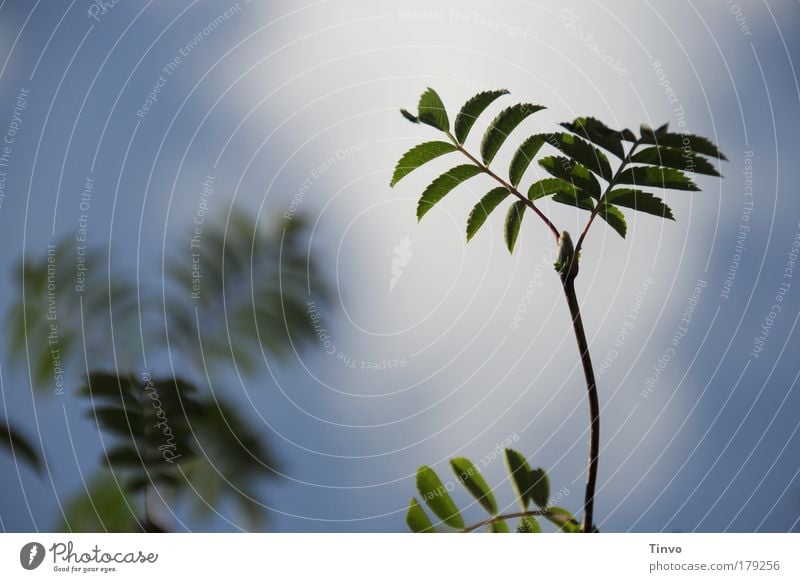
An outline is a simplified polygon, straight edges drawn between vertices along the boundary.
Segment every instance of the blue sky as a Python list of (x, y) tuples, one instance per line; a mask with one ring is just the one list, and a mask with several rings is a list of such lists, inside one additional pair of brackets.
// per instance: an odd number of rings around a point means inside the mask
[[(598, 224), (587, 241), (578, 285), (595, 362), (609, 361), (600, 378), (604, 430), (597, 515), (601, 529), (616, 531), (797, 531), (800, 513), (797, 350), (800, 283), (784, 277), (800, 217), (793, 171), (798, 154), (800, 92), (796, 75), (800, 13), (793, 3), (558, 3), (510, 2), (504, 7), (469, 1), (386, 5), (366, 2), (121, 2), (93, 19), (89, 2), (11, 2), (0, 4), (0, 132), (5, 132), (21, 89), (29, 91), (12, 154), (0, 216), (0, 273), (7, 289), (16, 289), (14, 266), (23, 252), (41, 256), (52, 241), (76, 233), (85, 179), (94, 181), (87, 236), (91, 245), (110, 250), (116, 270), (158, 285), (162, 254), (181, 249), (207, 175), (216, 176), (210, 214), (222, 221), (234, 200), (270, 225), (294, 207), (313, 224), (307, 251), (320, 261), (337, 297), (321, 314), (337, 353), (360, 363), (354, 370), (319, 343), (223, 388), (247, 407), (283, 460), (286, 479), (264, 487), (262, 500), (271, 510), (270, 528), (283, 531), (403, 531), (403, 515), (420, 463), (441, 467), (455, 454), (481, 459), (507, 440), (549, 471), (554, 489), (568, 488), (563, 506), (580, 507), (586, 451), (586, 406), (577, 354), (550, 257), (553, 241), (534, 219), (527, 219), (513, 257), (503, 247), (499, 216), (466, 247), (463, 242), (464, 219), (486, 184), (463, 187), (417, 224), (414, 211), (419, 192), (443, 165), (433, 164), (389, 189), (391, 167), (404, 150), (434, 134), (403, 121), (396, 110), (413, 106), (426, 86), (435, 86), (451, 110), (481, 89), (504, 87), (518, 100), (548, 105), (528, 129), (591, 114), (618, 128), (663, 123), (712, 138), (728, 156), (722, 179), (700, 178), (703, 193), (668, 192), (676, 223), (630, 214), (627, 240)], [(13, 531), (52, 528), (63, 502), (97, 466), (98, 440), (77, 401), (32, 391), (24, 367), (2, 355), (2, 389), (7, 416), (44, 444), (52, 478), (41, 478), (0, 455), (2, 528)], [(485, 467), (502, 505), (514, 503), (501, 461)], [(548, 206), (559, 226), (574, 232), (581, 225), (574, 211)], [(403, 243), (411, 256), (391, 288), (393, 250)], [(728, 294), (723, 292), (743, 224), (749, 228)], [(192, 529), (232, 529), (237, 521), (233, 521), (190, 522)], [(750, 355), (766, 317), (771, 328), (762, 353)], [(613, 344), (636, 304), (637, 315), (621, 347)], [(791, 283), (776, 317), (769, 318), (782, 281)], [(669, 357), (650, 393), (642, 394), (664, 353)], [(367, 363), (397, 360), (405, 365), (380, 371)], [(14, 299), (11, 293), (0, 296), (3, 312)]]

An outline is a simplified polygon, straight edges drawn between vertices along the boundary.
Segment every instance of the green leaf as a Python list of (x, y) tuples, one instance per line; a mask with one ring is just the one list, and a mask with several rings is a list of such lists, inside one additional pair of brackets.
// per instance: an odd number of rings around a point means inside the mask
[(528, 190), (528, 199), (534, 201), (549, 195), (565, 192), (575, 195), (575, 186), (558, 178), (546, 178), (533, 183)]
[(460, 457), (451, 459), (451, 466), (457, 477), (462, 484), (479, 502), (490, 514), (494, 515), (498, 512), (496, 501), (490, 488), (476, 466), (466, 458)]
[(526, 516), (521, 518), (519, 524), (517, 528), (517, 533), (541, 533), (542, 531), (541, 527), (535, 517), (531, 516)]
[(406, 516), (406, 523), (410, 530), (415, 533), (434, 533), (433, 525), (424, 510), (414, 497), (410, 501), (408, 510)]
[(492, 522), (489, 526), (489, 533), (510, 533), (510, 528), (504, 520), (497, 520), (499, 521)]
[(512, 479), (513, 484), (523, 510), (527, 510), (529, 499), (529, 493), (530, 483), (529, 478), (531, 470), (525, 457), (520, 453), (508, 447), (505, 451), (505, 456), (507, 465), (507, 469)]
[(142, 435), (142, 419), (139, 413), (134, 411), (110, 406), (96, 408), (93, 413), (89, 411), (88, 416), (95, 416), (102, 429), (126, 437)]
[(660, 134), (651, 132), (642, 135), (642, 143), (657, 145), (686, 150), (724, 160), (728, 159), (718, 148), (715, 144), (706, 138), (690, 134), (674, 133), (666, 133)]
[(582, 191), (573, 189), (571, 190), (560, 191), (555, 194), (552, 199), (556, 202), (570, 206), (577, 207), (584, 210), (591, 211), (594, 209), (594, 204), (593, 200), (589, 195)]
[(409, 121), (413, 123), (419, 123), (420, 121), (418, 118), (405, 109), (400, 109), (400, 112), (403, 116), (405, 118)]
[(539, 160), (540, 166), (553, 176), (561, 179), (571, 184), (576, 188), (586, 193), (595, 198), (599, 198), (601, 191), (600, 184), (592, 173), (583, 165), (573, 160), (560, 156), (549, 156)]
[(482, 140), (481, 147), (481, 153), (484, 164), (490, 164), (506, 139), (515, 128), (526, 118), (532, 114), (543, 109), (543, 106), (524, 103), (514, 105), (503, 110), (497, 115), (485, 133)]
[(640, 127), (641, 143), (659, 143), (660, 139), (668, 133), (668, 124), (664, 124), (655, 130), (643, 123)]
[(684, 171), (720, 177), (720, 175), (714, 166), (704, 158), (697, 154), (689, 150), (683, 151), (679, 149), (661, 146), (655, 146), (637, 152), (631, 159), (633, 162), (673, 168)]
[(423, 500), (435, 515), (446, 524), (454, 528), (460, 529), (464, 529), (464, 523), (458, 509), (452, 500), (446, 488), (434, 471), (434, 470), (427, 466), (421, 466), (417, 472), (416, 480), (417, 488)]
[(546, 507), (548, 502), (550, 491), (549, 480), (545, 470), (541, 468), (537, 468), (532, 470), (529, 476), (531, 485), (530, 494), (532, 501), (541, 508)]
[(467, 242), (473, 237), (484, 223), (492, 211), (509, 195), (509, 191), (504, 187), (497, 187), (486, 194), (475, 206), (470, 213), (467, 223)]
[(5, 446), (16, 455), (20, 456), (38, 471), (42, 466), (40, 457), (36, 450), (25, 437), (24, 437), (16, 430), (4, 422), (0, 422), (0, 444)]
[(602, 218), (623, 238), (625, 238), (627, 230), (627, 226), (625, 218), (622, 212), (614, 206), (604, 202), (598, 211), (598, 215)]
[(450, 128), (449, 120), (443, 103), (440, 97), (432, 88), (428, 88), (420, 98), (418, 106), (418, 117), (419, 121), (425, 124), (430, 125), (442, 131), (447, 132)]
[(637, 167), (631, 167), (625, 170), (618, 176), (617, 183), (622, 184), (629, 184), (639, 186), (648, 186), (693, 191), (698, 191), (699, 189), (684, 173), (679, 170), (672, 168), (666, 168), (647, 166), (639, 166)]
[(459, 143), (463, 144), (466, 140), (470, 130), (477, 119), (489, 105), (502, 95), (508, 94), (508, 90), (498, 90), (494, 91), (488, 91), (479, 93), (468, 100), (461, 109), (455, 121), (455, 135)]
[(559, 527), (564, 533), (581, 533), (581, 525), (575, 520), (573, 516), (568, 510), (558, 507), (551, 507), (545, 517), (551, 522)]
[(505, 228), (505, 241), (510, 253), (512, 253), (518, 236), (522, 220), (527, 206), (525, 201), (519, 200), (512, 205), (509, 209), (506, 217)]
[[(142, 459), (136, 451), (135, 449), (124, 446), (120, 446), (108, 452), (106, 458), (107, 464), (116, 468), (127, 467), (140, 468), (146, 463), (146, 459)], [(139, 452), (144, 456), (147, 452), (143, 450)]]
[(544, 143), (544, 136), (540, 135), (533, 135), (526, 139), (517, 150), (511, 160), (509, 171), (510, 183), (515, 187), (518, 185), (527, 169)]
[(622, 143), (624, 132), (627, 131), (635, 141), (635, 136), (628, 130), (616, 131), (609, 128), (604, 124), (598, 120), (592, 117), (580, 117), (569, 123), (560, 123), (561, 126), (591, 142), (605, 149), (621, 159), (625, 157), (624, 149)]
[(420, 144), (407, 151), (400, 159), (395, 168), (390, 184), (392, 187), (401, 179), (419, 167), (432, 160), (440, 156), (456, 151), (457, 148), (451, 143), (442, 141), (433, 141)]
[(418, 203), (417, 210), (417, 217), (420, 221), (426, 213), (448, 193), (462, 182), (479, 174), (483, 171), (480, 167), (470, 164), (464, 164), (455, 167), (437, 178), (425, 189)]
[(663, 203), (662, 199), (651, 194), (640, 190), (622, 188), (611, 191), (608, 195), (606, 199), (608, 203), (629, 208), (672, 220), (675, 220), (670, 207)]
[(612, 171), (608, 160), (604, 153), (586, 141), (576, 136), (566, 133), (555, 133), (547, 136), (546, 141), (570, 158), (608, 181), (612, 179)]

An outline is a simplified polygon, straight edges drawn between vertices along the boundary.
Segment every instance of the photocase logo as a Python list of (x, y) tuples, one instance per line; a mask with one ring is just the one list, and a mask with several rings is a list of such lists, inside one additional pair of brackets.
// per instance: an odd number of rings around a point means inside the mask
[(45, 549), (43, 545), (37, 542), (30, 542), (23, 546), (20, 552), (20, 562), (23, 568), (27, 570), (33, 570), (40, 566), (45, 557)]
[(408, 265), (413, 255), (411, 248), (413, 242), (408, 234), (393, 249), (393, 256), (391, 268), (390, 288), (390, 292), (393, 291), (403, 272), (403, 268)]

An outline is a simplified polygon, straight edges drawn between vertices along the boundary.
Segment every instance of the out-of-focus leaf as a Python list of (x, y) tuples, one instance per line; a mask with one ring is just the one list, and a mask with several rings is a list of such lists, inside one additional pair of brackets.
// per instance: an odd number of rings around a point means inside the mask
[(516, 151), (512, 158), (509, 169), (509, 179), (511, 184), (515, 187), (519, 184), (525, 172), (544, 143), (544, 136), (540, 135), (533, 135), (525, 140)]
[(82, 532), (142, 532), (144, 525), (138, 516), (141, 511), (141, 501), (128, 494), (122, 484), (116, 482), (111, 474), (105, 472), (101, 475), (95, 476), (89, 483), (86, 490), (81, 490), (65, 505), (65, 520), (57, 527), (59, 531)]
[(442, 131), (447, 132), (450, 128), (448, 116), (442, 101), (438, 94), (432, 88), (428, 88), (420, 98), (418, 106), (418, 118), (420, 122), (434, 127)]
[(554, 507), (549, 508), (548, 512), (545, 516), (548, 520), (559, 527), (565, 533), (581, 533), (581, 526), (569, 511), (560, 507)]
[(510, 133), (526, 118), (536, 112), (545, 108), (542, 106), (525, 103), (514, 105), (505, 109), (497, 115), (485, 133), (482, 140), (481, 147), (481, 154), (484, 164), (490, 164)]
[(447, 489), (443, 484), (433, 469), (427, 466), (421, 466), (417, 472), (416, 480), (417, 488), (423, 500), (435, 515), (446, 524), (453, 528), (464, 529), (464, 521), (458, 509), (452, 500)]
[(549, 480), (545, 470), (541, 468), (536, 468), (531, 471), (529, 477), (531, 486), (530, 491), (531, 500), (538, 506), (542, 508), (547, 506), (550, 492)]
[(477, 119), (491, 103), (501, 96), (508, 94), (508, 90), (495, 90), (482, 92), (472, 97), (464, 104), (456, 118), (455, 125), (455, 135), (458, 142), (463, 144), (466, 140), (469, 132)]
[(492, 522), (489, 526), (489, 533), (510, 533), (510, 529), (508, 525), (505, 520), (499, 520)]
[(14, 455), (18, 455), (38, 471), (42, 469), (42, 462), (36, 450), (24, 436), (18, 431), (5, 422), (0, 422), (0, 444), (8, 448)]
[(525, 201), (519, 200), (509, 207), (509, 209), (506, 217), (504, 233), (507, 247), (510, 253), (514, 253), (513, 252), (520, 228), (525, 212), (527, 206)]
[(407, 151), (401, 158), (395, 168), (391, 181), (390, 186), (394, 186), (398, 181), (419, 167), (432, 160), (443, 155), (456, 151), (456, 147), (450, 143), (442, 141), (432, 141), (420, 144)]
[(417, 210), (417, 217), (420, 221), (424, 215), (449, 192), (464, 181), (481, 173), (482, 169), (472, 164), (464, 164), (455, 167), (435, 179), (424, 191), (418, 203)]
[(498, 187), (489, 192), (475, 205), (468, 218), (466, 231), (467, 235), (467, 242), (471, 239), (485, 222), (491, 212), (509, 195), (509, 191), (504, 187)]
[(505, 448), (505, 456), (507, 465), (507, 469), (512, 480), (516, 492), (523, 510), (527, 510), (529, 501), (530, 479), (530, 467), (524, 456), (520, 453), (510, 448)]
[(523, 516), (520, 520), (517, 530), (518, 533), (541, 533), (542, 530), (540, 525), (534, 516)]
[(493, 515), (498, 511), (496, 501), (491, 489), (488, 485), (478, 469), (472, 462), (467, 459), (462, 457), (450, 459), (451, 466), (457, 477), (462, 484), (478, 501), (484, 508), (488, 512)]
[(424, 510), (414, 497), (410, 501), (408, 510), (406, 514), (406, 523), (410, 530), (415, 533), (433, 533), (434, 531), (433, 525)]

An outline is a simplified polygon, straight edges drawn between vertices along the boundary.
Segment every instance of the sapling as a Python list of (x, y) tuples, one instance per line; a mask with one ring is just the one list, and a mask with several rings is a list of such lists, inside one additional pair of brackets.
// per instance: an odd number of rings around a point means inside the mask
[[(419, 144), (401, 156), (392, 176), (391, 186), (420, 166), (445, 155), (461, 155), (467, 160), (434, 179), (421, 195), (417, 207), (418, 221), (460, 183), (478, 176), (487, 176), (497, 184), (476, 203), (466, 222), (467, 241), (473, 238), (495, 208), (510, 200), (505, 219), (504, 238), (509, 251), (513, 253), (525, 212), (531, 210), (552, 234), (558, 247), (555, 265), (567, 303), (585, 378), (589, 405), (589, 452), (583, 514), (580, 524), (568, 510), (550, 505), (548, 476), (542, 468), (531, 469), (525, 457), (513, 449), (505, 449), (506, 464), (523, 511), (501, 515), (492, 491), (476, 466), (465, 458), (451, 459), (451, 466), (459, 481), (488, 513), (489, 519), (467, 526), (447, 490), (431, 467), (421, 466), (417, 473), (417, 487), (424, 502), (444, 526), (465, 532), (486, 528), (492, 532), (509, 532), (507, 520), (520, 518), (516, 531), (530, 533), (541, 531), (536, 517), (544, 517), (566, 532), (595, 532), (594, 505), (599, 461), (600, 409), (597, 386), (575, 287), (581, 251), (592, 224), (598, 216), (624, 239), (628, 227), (621, 207), (674, 221), (673, 213), (661, 198), (642, 188), (696, 191), (700, 190), (685, 172), (721, 176), (707, 158), (727, 160), (712, 141), (695, 135), (669, 132), (667, 123), (655, 130), (643, 124), (637, 137), (630, 129), (614, 130), (592, 117), (581, 117), (559, 126), (567, 131), (534, 134), (519, 142), (506, 173), (501, 175), (491, 164), (510, 134), (527, 118), (545, 107), (522, 102), (507, 107), (494, 117), (483, 135), (478, 158), (465, 145), (472, 126), (491, 104), (508, 94), (507, 90), (485, 91), (469, 99), (460, 110), (451, 129), (450, 119), (439, 95), (430, 87), (421, 95), (416, 116), (403, 108), (400, 113), (409, 121), (435, 128), (446, 138)], [(590, 213), (575, 242), (568, 231), (560, 231), (536, 203), (546, 198)], [(405, 521), (413, 532), (433, 532), (434, 524), (415, 497), (411, 500)], [(549, 148), (553, 154), (538, 158), (538, 164), (550, 177), (536, 180), (525, 190), (520, 185), (532, 161)], [(606, 151), (619, 160), (613, 170)]]

